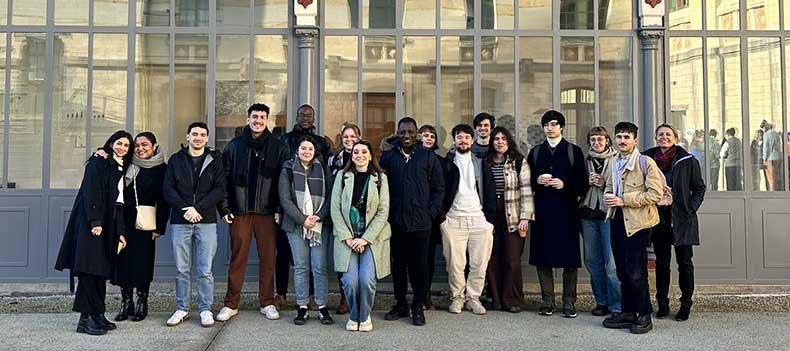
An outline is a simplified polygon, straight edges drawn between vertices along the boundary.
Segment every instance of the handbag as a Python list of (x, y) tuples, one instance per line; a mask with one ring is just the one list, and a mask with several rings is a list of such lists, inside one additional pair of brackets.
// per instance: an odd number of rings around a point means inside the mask
[(146, 231), (152, 231), (156, 229), (156, 206), (139, 205), (139, 200), (137, 192), (136, 179), (136, 175), (133, 181), (134, 190), (135, 196), (135, 201), (137, 213), (135, 223), (135, 228), (139, 230)]
[(364, 200), (370, 178), (369, 176), (364, 186), (361, 193), (360, 198), (357, 203), (352, 205), (349, 211), (349, 220), (352, 226), (352, 227), (356, 227), (361, 217), (361, 215), (357, 207), (361, 205)]

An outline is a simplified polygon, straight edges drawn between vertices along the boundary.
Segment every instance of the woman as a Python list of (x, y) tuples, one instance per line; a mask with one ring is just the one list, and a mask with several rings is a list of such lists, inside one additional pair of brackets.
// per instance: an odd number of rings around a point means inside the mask
[(590, 275), (593, 294), (597, 305), (592, 311), (593, 316), (604, 316), (621, 312), (621, 298), (620, 283), (618, 278), (610, 240), (610, 226), (606, 219), (606, 206), (603, 199), (607, 172), (611, 172), (611, 158), (618, 153), (613, 149), (611, 139), (606, 129), (597, 125), (589, 130), (587, 138), (590, 146), (586, 160), (589, 173), (588, 183), (590, 187), (581, 204), (580, 212), (583, 242), (585, 265)]
[[(134, 139), (134, 154), (130, 165), (125, 174), (125, 182), (126, 188), (124, 194), (125, 201), (124, 212), (126, 235), (128, 247), (119, 254), (117, 283), (121, 288), (122, 298), (120, 310), (114, 320), (123, 321), (130, 317), (132, 321), (141, 321), (147, 317), (149, 288), (153, 279), (155, 255), (155, 239), (164, 234), (170, 209), (163, 197), (163, 182), (166, 169), (165, 156), (159, 151), (156, 138), (152, 132), (141, 132)], [(151, 217), (147, 214), (138, 216), (138, 206), (142, 206), (140, 211), (155, 211), (155, 217)], [(135, 288), (137, 289), (137, 305), (135, 306), (132, 296)]]
[(495, 127), (492, 132), (493, 137), (485, 160), (491, 168), (496, 187), (496, 212), (493, 247), (486, 274), (488, 289), (495, 309), (500, 309), (513, 313), (520, 312), (524, 301), (521, 262), (529, 221), (532, 217), (534, 207), (530, 181), (530, 170), (525, 158), (515, 146), (515, 142), (509, 130), (503, 127)]
[(56, 263), (55, 269), (60, 270), (69, 269), (72, 281), (71, 290), (73, 291), (73, 276), (79, 278), (72, 311), (81, 313), (76, 332), (99, 336), (117, 327), (105, 318), (106, 281), (115, 273), (117, 253), (126, 245), (123, 220), (124, 189), (123, 174), (131, 159), (129, 148), (132, 138), (130, 134), (124, 131), (117, 131), (107, 140), (102, 149), (112, 157), (105, 159), (94, 155), (87, 161), (83, 179), (75, 200)]
[(313, 139), (306, 136), (299, 140), (297, 152), (294, 158), (284, 163), (279, 180), (279, 195), (284, 214), (281, 227), (287, 234), (294, 263), (294, 284), (298, 309), (294, 324), (303, 326), (308, 318), (308, 305), (310, 298), (310, 272), (312, 272), (315, 295), (315, 302), (318, 306), (320, 322), (326, 325), (335, 323), (326, 305), (327, 297), (327, 273), (326, 262), (327, 245), (330, 244), (328, 231), (323, 231), (323, 223), (329, 214), (329, 205), (326, 200), (327, 186), (325, 170)]
[[(432, 284), (435, 270), (436, 247), (442, 242), (440, 227), (441, 221), (438, 217), (434, 222), (431, 229), (431, 236), (429, 244), (428, 269), (428, 283), (429, 285), (427, 290), (429, 295), (425, 297), (425, 304), (424, 309), (429, 310), (434, 310), (436, 309), (432, 303), (430, 296), (431, 289), (430, 286)], [(437, 139), (437, 133), (435, 128), (431, 125), (422, 125), (419, 130), (421, 145), (425, 149), (434, 151), (439, 161), (445, 162), (444, 158), (438, 152), (439, 148), (436, 143)]]
[[(329, 157), (327, 164), (328, 172), (328, 184), (334, 184), (337, 173), (343, 171), (350, 162), (351, 158), (351, 152), (354, 144), (359, 140), (361, 136), (359, 127), (355, 124), (351, 123), (344, 123), (339, 136), (339, 143), (340, 147), (338, 151)], [(338, 285), (340, 293), (340, 304), (335, 312), (340, 315), (347, 314), (349, 310), (342, 284), (342, 274), (337, 272)], [(330, 216), (326, 222), (326, 230), (331, 233), (332, 229), (332, 222)], [(333, 245), (327, 245), (330, 252), (333, 248)], [(328, 197), (331, 198), (331, 185)], [(328, 254), (331, 260), (334, 254)]]
[(762, 148), (764, 131), (761, 129), (757, 129), (750, 144), (750, 148), (752, 164), (752, 171), (753, 191), (760, 191), (760, 178), (764, 179), (765, 183), (768, 184), (768, 180), (765, 171), (766, 167), (763, 159)]
[(373, 148), (368, 141), (358, 141), (352, 148), (352, 160), (335, 181), (332, 193), (331, 214), (334, 224), (334, 254), (335, 270), (343, 273), (343, 286), (350, 308), (350, 315), (345, 329), (349, 331), (372, 331), (373, 325), (370, 317), (376, 290), (376, 279), (382, 279), (390, 274), (390, 245), (391, 229), (388, 222), (389, 200), (389, 193), (386, 175), (373, 157)]

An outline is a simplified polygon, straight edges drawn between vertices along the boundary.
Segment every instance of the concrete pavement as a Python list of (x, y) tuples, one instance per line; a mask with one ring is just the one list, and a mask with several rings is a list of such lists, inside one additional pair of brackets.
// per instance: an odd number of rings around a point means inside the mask
[(268, 321), (255, 310), (244, 310), (230, 321), (207, 328), (200, 327), (198, 315), (194, 313), (181, 325), (173, 328), (163, 326), (168, 313), (155, 313), (143, 322), (118, 322), (119, 328), (103, 336), (88, 336), (74, 332), (78, 315), (74, 313), (27, 314), (0, 314), (0, 349), (7, 350), (231, 350), (408, 350), (421, 349), (426, 350), (624, 350), (628, 349), (651, 350), (788, 350), (790, 346), (790, 314), (774, 312), (695, 312), (689, 321), (654, 320), (655, 330), (645, 335), (633, 335), (623, 330), (608, 330), (601, 326), (601, 318), (582, 312), (577, 319), (565, 319), (558, 314), (544, 318), (529, 310), (521, 313), (490, 312), (485, 316), (475, 316), (468, 312), (456, 316), (444, 311), (430, 311), (426, 313), (428, 326), (415, 328), (405, 319), (393, 322), (383, 321), (383, 311), (374, 312), (374, 331), (370, 333), (352, 333), (344, 330), (346, 316), (336, 316), (336, 325), (323, 326), (313, 317), (304, 327), (291, 324), (296, 311), (282, 311), (282, 320)]

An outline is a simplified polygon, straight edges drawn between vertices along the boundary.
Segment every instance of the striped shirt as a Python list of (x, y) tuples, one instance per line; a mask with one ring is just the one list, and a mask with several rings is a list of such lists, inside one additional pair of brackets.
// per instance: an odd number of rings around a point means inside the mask
[(491, 168), (496, 187), (496, 194), (499, 196), (503, 195), (505, 190), (504, 164), (504, 160), (493, 163)]

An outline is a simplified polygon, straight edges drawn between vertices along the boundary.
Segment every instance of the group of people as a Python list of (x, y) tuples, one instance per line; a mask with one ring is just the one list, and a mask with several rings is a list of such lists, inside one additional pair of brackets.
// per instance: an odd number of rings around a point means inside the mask
[[(671, 249), (674, 245), (680, 273), (681, 305), (675, 319), (689, 319), (694, 288), (692, 246), (700, 244), (696, 212), (703, 200), (705, 187), (699, 165), (678, 143), (678, 133), (669, 125), (659, 126), (655, 135), (658, 146), (641, 153), (637, 150), (638, 128), (625, 121), (614, 127), (614, 142), (604, 127), (593, 127), (588, 134), (590, 149), (586, 152), (563, 137), (566, 119), (559, 111), (547, 111), (541, 119), (545, 140), (522, 155), (510, 130), (496, 125), (494, 116), (480, 112), (471, 123), (452, 127), (452, 147), (446, 155), (439, 155), (436, 129), (406, 116), (397, 122), (395, 136), (383, 140), (380, 161), (355, 124), (345, 122), (340, 131), (340, 146), (333, 152), (328, 141), (315, 132), (315, 109), (308, 104), (298, 107), (296, 127), (283, 135), (273, 134), (268, 125), (269, 107), (256, 103), (248, 108), (246, 127), (220, 151), (208, 148), (209, 130), (207, 124), (196, 121), (187, 127), (186, 145), (165, 162), (152, 132), (143, 132), (134, 137), (124, 131), (115, 132), (86, 163), (84, 177), (74, 205), (55, 268), (68, 270), (78, 279), (73, 310), (80, 313), (77, 332), (99, 336), (117, 327), (105, 317), (106, 280), (121, 287), (122, 301), (115, 321), (146, 319), (156, 239), (167, 232), (172, 241), (176, 270), (176, 310), (165, 323), (174, 327), (189, 317), (192, 269), (195, 265), (200, 323), (206, 327), (238, 315), (241, 292), (253, 236), (258, 254), (258, 299), (261, 315), (277, 320), (287, 285), (289, 261), (293, 263), (297, 326), (308, 322), (312, 303), (322, 324), (334, 324), (327, 302), (330, 269), (336, 271), (342, 299), (338, 314), (350, 313), (345, 328), (350, 331), (371, 331), (377, 281), (392, 274), (396, 304), (383, 316), (387, 321), (410, 317), (414, 326), (426, 325), (425, 309), (435, 309), (430, 294), (436, 248), (441, 244), (451, 291), (449, 313), (487, 314), (487, 308), (518, 313), (524, 304), (521, 259), (527, 237), (530, 241), (529, 263), (537, 267), (542, 297), (541, 316), (555, 313), (554, 269), (563, 268), (562, 316), (576, 318), (576, 273), (581, 266), (580, 237), (584, 240), (584, 255), (597, 305), (592, 314), (607, 317), (602, 325), (642, 334), (652, 329), (646, 250), (652, 241), (656, 250), (657, 318), (668, 317)], [(214, 286), (212, 264), (217, 248), (217, 224), (220, 219), (230, 225), (230, 260), (227, 290), (222, 307), (215, 316), (212, 311)], [(411, 303), (406, 299), (411, 285)]]

